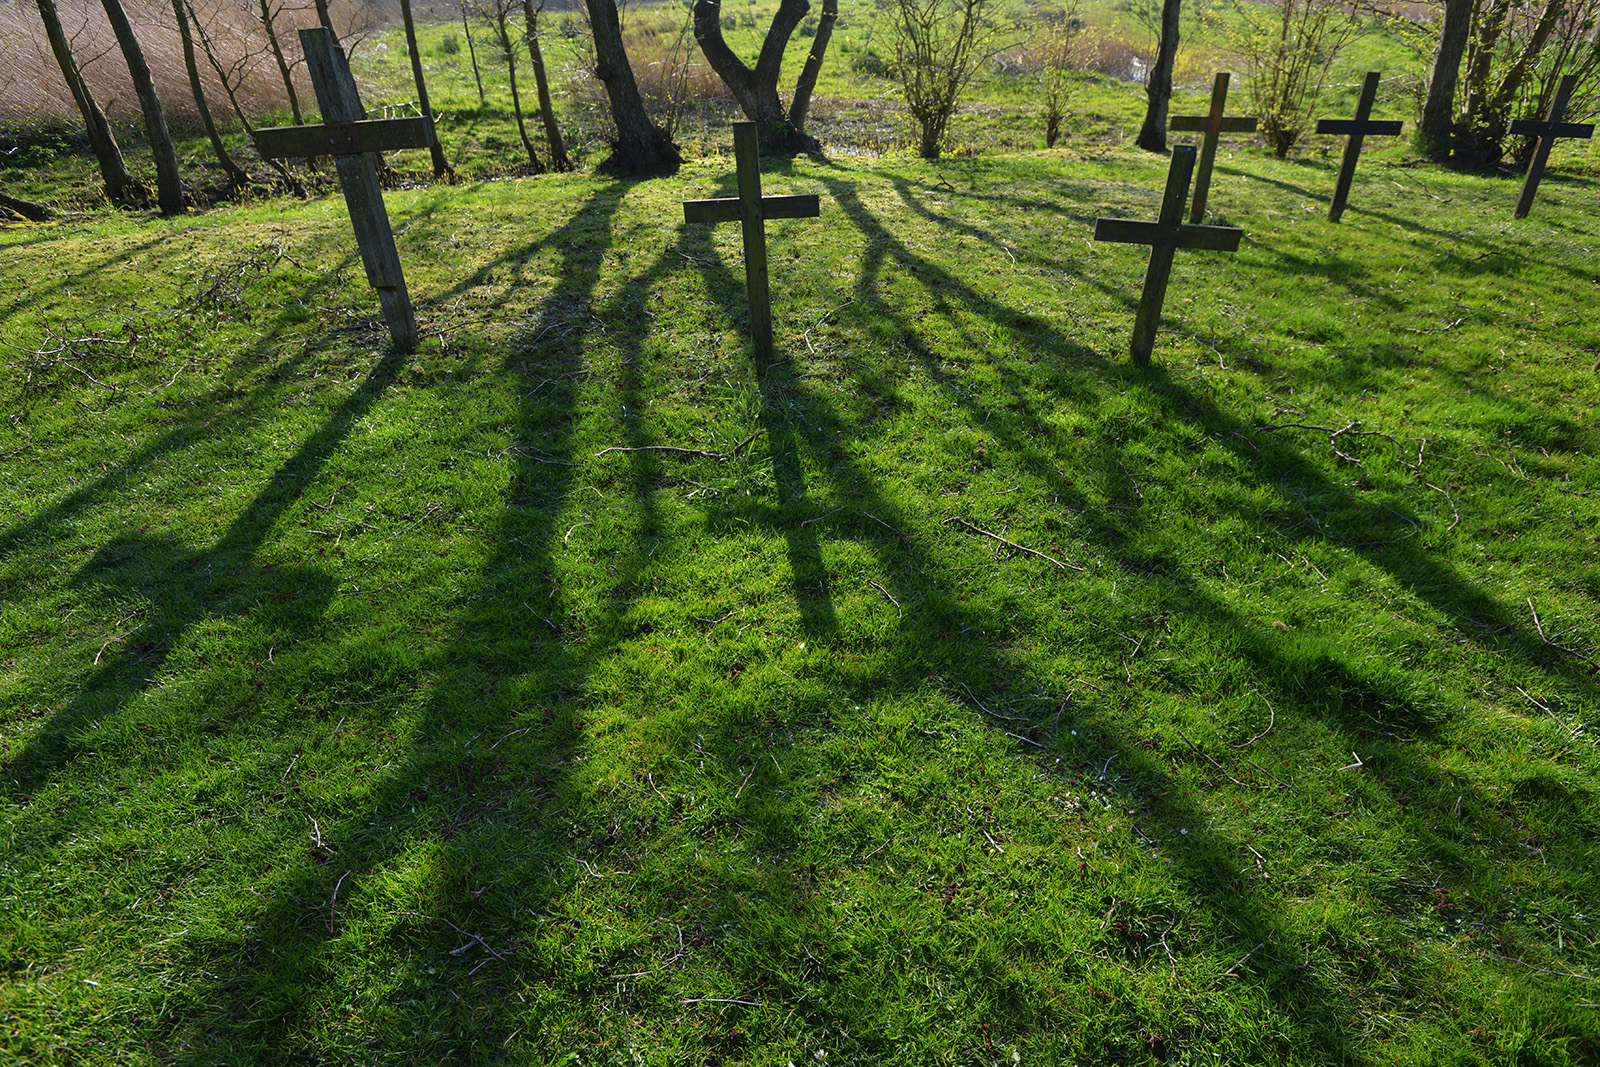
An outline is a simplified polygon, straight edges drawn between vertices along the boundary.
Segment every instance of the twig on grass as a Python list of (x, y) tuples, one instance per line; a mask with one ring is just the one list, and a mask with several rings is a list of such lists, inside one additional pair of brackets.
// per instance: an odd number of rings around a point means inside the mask
[(1574, 650), (1555, 643), (1549, 639), (1546, 635), (1536, 608), (1531, 597), (1527, 598), (1533, 618), (1542, 641), (1547, 646), (1566, 653), (1587, 663), (1592, 667), (1600, 669), (1600, 664), (1596, 664), (1594, 660)]
[(1016, 543), (1000, 535), (977, 526), (961, 518), (952, 516), (945, 523), (959, 525), (971, 531), (987, 537), (1023, 553), (1043, 559), (1066, 571), (1074, 571), (1080, 573), (1087, 573), (1086, 568), (1064, 563), (1045, 553)]
[(903, 620), (903, 610), (901, 606), (894, 596), (888, 592), (885, 588), (874, 581), (869, 580), (866, 582), (883, 595), (896, 607), (898, 616)]
[[(442, 923), (460, 935), (468, 939), (466, 943), (448, 952), (453, 956), (460, 956), (475, 946), (482, 946), (490, 956), (503, 962), (509, 962), (510, 952), (502, 953), (495, 950), (480, 936), (464, 930), (447, 919), (413, 911), (398, 911), (394, 915), (416, 917)], [(484, 965), (481, 963), (470, 972), (469, 977)]]
[(959, 682), (962, 688), (973, 702), (980, 710), (994, 718), (1012, 722), (1030, 722), (1029, 718), (1004, 715), (991, 710), (981, 702), (964, 682)]
[(330, 934), (336, 934), (335, 910), (338, 892), (343, 882), (352, 871), (347, 870), (337, 881), (330, 898), (328, 918), (326, 926)]
[(1569, 971), (1560, 971), (1538, 967), (1515, 958), (1488, 951), (1487, 955), (1504, 961), (1513, 963), (1538, 973), (1575, 979), (1592, 983), (1600, 983), (1600, 978)]
[(594, 454), (597, 458), (611, 452), (634, 453), (655, 451), (718, 460), (725, 460), (735, 457), (764, 432), (764, 428), (758, 430), (726, 452), (721, 452), (667, 445), (623, 446), (610, 446)]
[(1575, 737), (1582, 732), (1582, 726), (1574, 727), (1568, 727), (1546, 704), (1535, 698), (1520, 686), (1512, 685), (1514, 689), (1526, 699), (1554, 720), (1571, 737)]
[(1263, 702), (1269, 707), (1269, 722), (1265, 728), (1245, 742), (1237, 744), (1229, 743), (1229, 747), (1237, 750), (1247, 748), (1270, 732), (1275, 724), (1275, 710), (1269, 701), (1262, 697)]
[(1201, 756), (1213, 765), (1231, 781), (1242, 787), (1258, 791), (1269, 791), (1269, 787), (1249, 784), (1238, 779), (1217, 761), (1191, 740), (1180, 728), (1174, 727), (1185, 742), (1195, 753)]
[(680, 1004), (684, 1005), (708, 1003), (713, 1004), (726, 1004), (755, 1007), (765, 1007), (764, 1002), (729, 998), (685, 998), (680, 1000)]
[(1260, 948), (1264, 947), (1264, 943), (1259, 943), (1226, 970), (1213, 982), (1212, 988), (1221, 983), (1222, 980), (1230, 976), (1252, 957)]

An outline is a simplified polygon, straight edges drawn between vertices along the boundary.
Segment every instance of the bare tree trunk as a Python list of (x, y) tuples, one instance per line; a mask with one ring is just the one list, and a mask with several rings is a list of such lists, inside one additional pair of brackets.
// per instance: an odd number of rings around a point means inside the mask
[(74, 59), (53, 0), (36, 0), (50, 45), (70, 91), (84, 119), (87, 135), (98, 162), (108, 198), (117, 203), (127, 203), (131, 182), (121, 150), (103, 112), (87, 89)]
[(194, 44), (183, 0), (172, 0), (173, 11), (180, 34), (187, 75), (200, 118), (219, 164), (227, 175), (231, 185), (240, 186), (249, 184), (250, 176), (228, 153), (214, 122), (205, 97), (195, 54)]
[(183, 213), (184, 197), (175, 150), (143, 51), (119, 0), (101, 0), (126, 62), (143, 112), (157, 175), (157, 197), (161, 214), (169, 216)]
[(792, 97), (788, 117), (789, 126), (803, 134), (812, 96), (837, 17), (837, 0), (823, 0), (822, 10), (812, 46), (802, 70)]
[(720, 22), (720, 0), (696, 0), (693, 10), (695, 37), (709, 64), (731, 91), (746, 116), (756, 124), (763, 146), (776, 150), (807, 149), (815, 147), (815, 141), (802, 134), (791, 125), (778, 96), (777, 87), (784, 52), (790, 37), (809, 10), (808, 0), (781, 0), (765, 38), (754, 69), (749, 67), (733, 53), (723, 38)]
[(286, 59), (275, 31), (273, 15), (268, 0), (259, 0), (259, 17), (267, 36), (270, 48), (280, 72), (291, 108), (294, 125), (303, 125), (304, 121), (293, 81), (291, 68)]
[(607, 169), (625, 172), (674, 171), (683, 163), (680, 151), (668, 134), (653, 123), (639, 93), (623, 43), (615, 0), (589, 0), (590, 20), (596, 48), (596, 76), (606, 88), (617, 133), (611, 156), (605, 165)]
[(546, 134), (553, 169), (559, 172), (571, 171), (572, 165), (566, 152), (560, 128), (556, 120), (538, 33), (538, 16), (543, 11), (544, 0), (535, 7), (531, 0), (522, 0), (531, 65), (535, 78), (539, 107)]
[(1452, 147), (1455, 97), (1462, 62), (1469, 41), (1472, 16), (1476, 0), (1444, 0), (1444, 10), (1440, 36), (1433, 60), (1426, 94), (1413, 142), (1424, 156), (1436, 163), (1448, 159)]
[(1135, 144), (1144, 149), (1156, 152), (1165, 152), (1167, 127), (1168, 105), (1172, 90), (1172, 77), (1179, 40), (1181, 0), (1162, 0), (1160, 40), (1156, 59), (1149, 71), (1147, 86), (1147, 112)]
[(461, 5), (461, 12), (464, 32), (469, 48), (469, 54), (476, 82), (481, 105), (486, 104), (486, 96), (476, 55), (475, 45), (471, 34), (466, 3), (462, 0)]
[(410, 0), (401, 0), (400, 4), (414, 81), (418, 96), (418, 106), (430, 129), (430, 142), (429, 147), (435, 180), (446, 178), (452, 172), (438, 139), (426, 86), (416, 37)]
[(508, 67), (508, 80), (513, 102), (514, 114), (520, 137), (529, 158), (530, 164), (536, 173), (542, 173), (545, 169), (527, 132), (521, 105), (516, 73), (516, 56), (507, 25), (507, 8), (510, 0), (496, 0), (493, 13), (501, 44)]

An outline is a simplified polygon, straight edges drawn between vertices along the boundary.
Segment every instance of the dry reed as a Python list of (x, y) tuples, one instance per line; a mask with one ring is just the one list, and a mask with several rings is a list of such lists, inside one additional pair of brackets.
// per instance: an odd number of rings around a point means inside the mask
[[(29, 0), (0, 0), (0, 128), (16, 129), (42, 125), (77, 124), (81, 119), (50, 48), (37, 7)], [(235, 87), (240, 104), (252, 118), (288, 111), (288, 97), (256, 12), (259, 8), (245, 0), (190, 0)], [(101, 5), (95, 0), (56, 0), (59, 15), (88, 88), (113, 122), (136, 123), (142, 119), (137, 97)], [(180, 125), (198, 122), (170, 0), (124, 0), (169, 120)], [(307, 4), (276, 13), (274, 24), (303, 103), (313, 100), (294, 30), (316, 24), (315, 10)], [(224, 127), (235, 125), (227, 97), (197, 41), (197, 60), (207, 101), (215, 120)], [(378, 22), (367, 0), (345, 0), (334, 5), (336, 26), (359, 34)]]

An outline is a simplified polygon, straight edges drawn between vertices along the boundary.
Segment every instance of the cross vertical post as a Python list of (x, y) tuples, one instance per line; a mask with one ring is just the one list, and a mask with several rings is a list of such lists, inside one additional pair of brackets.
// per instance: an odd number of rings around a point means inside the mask
[(1371, 120), (1370, 115), (1382, 73), (1374, 71), (1366, 74), (1354, 120), (1319, 120), (1315, 131), (1321, 134), (1347, 134), (1348, 138), (1329, 212), (1329, 221), (1338, 222), (1344, 211), (1364, 138), (1366, 134), (1392, 136), (1402, 133), (1403, 123), (1397, 120)]
[(770, 357), (773, 350), (769, 281), (764, 226), (765, 219), (819, 217), (820, 205), (817, 194), (763, 197), (761, 189), (757, 125), (751, 122), (735, 122), (734, 137), (739, 197), (683, 202), (685, 223), (712, 224), (735, 221), (741, 222), (751, 331), (755, 350), (759, 356)]
[(737, 179), (742, 217), (741, 224), (746, 273), (751, 332), (756, 351), (764, 356), (772, 353), (772, 334), (769, 279), (766, 251), (757, 129), (755, 123), (741, 122), (734, 125), (734, 139)]
[(1255, 117), (1225, 117), (1225, 106), (1230, 78), (1228, 71), (1215, 73), (1209, 112), (1206, 116), (1176, 116), (1171, 119), (1171, 129), (1178, 131), (1198, 131), (1204, 133), (1194, 180), (1194, 190), (1190, 213), (1190, 222), (1198, 222), (1204, 215), (1216, 150), (1221, 132), (1254, 132), (1257, 122)]
[(299, 34), (324, 125), (256, 130), (257, 146), (264, 158), (328, 155), (333, 157), (368, 281), (377, 292), (394, 345), (405, 352), (415, 348), (418, 331), (376, 171), (369, 153), (387, 149), (428, 147), (437, 141), (427, 118), (367, 121), (345, 53), (326, 28), (300, 29)]
[(1188, 248), (1236, 252), (1243, 233), (1239, 228), (1185, 224), (1181, 222), (1197, 151), (1193, 146), (1174, 147), (1158, 219), (1155, 223), (1104, 217), (1097, 219), (1094, 235), (1096, 241), (1149, 244), (1151, 249), (1130, 347), (1131, 356), (1137, 365), (1144, 366), (1149, 364), (1176, 249)]
[(1544, 120), (1515, 120), (1510, 124), (1509, 133), (1538, 137), (1538, 142), (1531, 160), (1513, 217), (1520, 220), (1529, 213), (1542, 178), (1554, 140), (1559, 137), (1586, 139), (1592, 137), (1594, 125), (1585, 123), (1567, 123), (1562, 121), (1565, 109), (1577, 79), (1577, 75), (1569, 74), (1563, 76)]

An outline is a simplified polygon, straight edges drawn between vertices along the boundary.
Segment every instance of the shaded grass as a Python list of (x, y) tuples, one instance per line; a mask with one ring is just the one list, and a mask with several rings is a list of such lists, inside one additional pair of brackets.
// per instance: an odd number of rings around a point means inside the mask
[[(1552, 180), (1532, 218), (1511, 224), (1509, 184), (1383, 165), (1364, 166), (1341, 226), (1324, 221), (1333, 163), (1236, 156), (1219, 169), (1211, 203), (1249, 236), (1237, 256), (1181, 255), (1153, 371), (1129, 369), (1124, 355), (1142, 255), (1088, 241), (1095, 214), (1154, 215), (1162, 162), (1133, 154), (1055, 154), (915, 166), (801, 160), (771, 168), (769, 191), (823, 193), (825, 218), (770, 226), (779, 354), (753, 361), (743, 343), (738, 233), (681, 227), (679, 200), (732, 191), (725, 162), (691, 165), (680, 180), (625, 185), (583, 175), (397, 192), (388, 198), (426, 339), (416, 356), (389, 355), (336, 199), (217, 212), (149, 229), (115, 217), (5, 239), (7, 468), (0, 541), (3, 1040), (22, 1062), (486, 1061), (831, 1062), (1586, 1062), (1596, 1055), (1596, 611), (1591, 189)], [(976, 526), (1066, 564), (1010, 550)]]

